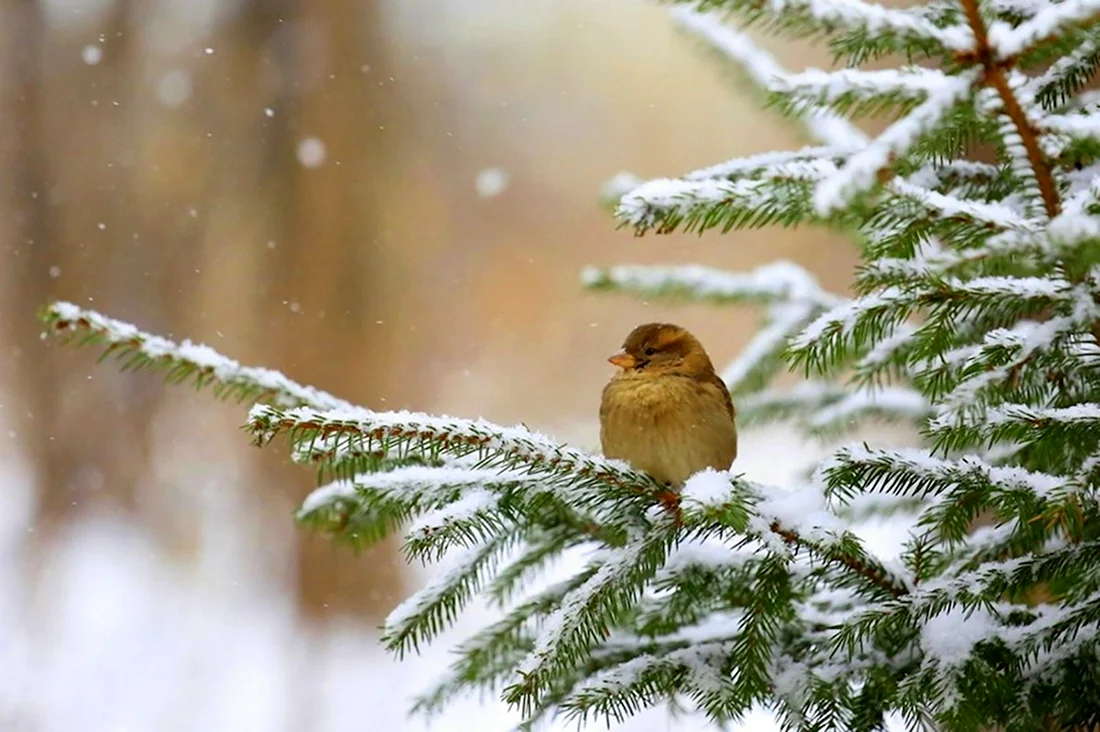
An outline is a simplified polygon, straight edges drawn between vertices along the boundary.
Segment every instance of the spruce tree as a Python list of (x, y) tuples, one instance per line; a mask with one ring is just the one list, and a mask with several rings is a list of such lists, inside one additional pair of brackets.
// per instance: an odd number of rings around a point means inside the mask
[[(1095, 491), (1100, 479), (1100, 184), (1100, 96), (1085, 89), (1100, 64), (1100, 0), (936, 0), (901, 10), (857, 0), (698, 0), (674, 10), (676, 22), (763, 87), (770, 105), (804, 125), (812, 145), (725, 162), (672, 180), (630, 181), (612, 193), (619, 222), (637, 234), (815, 224), (850, 232), (862, 256), (851, 297), (824, 292), (806, 270), (782, 261), (741, 275), (702, 268), (621, 266), (584, 272), (586, 286), (642, 296), (761, 306), (765, 326), (724, 374), (742, 426), (780, 419), (830, 439), (883, 420), (911, 426), (920, 443), (906, 450), (855, 442), (835, 450), (795, 490), (780, 490), (710, 469), (692, 477), (672, 504), (650, 476), (519, 427), (403, 412), (372, 412), (264, 369), (246, 368), (202, 346), (165, 340), (72, 304), (55, 302), (42, 312), (50, 333), (121, 358), (126, 367), (151, 368), (253, 405), (246, 426), (258, 445), (288, 439), (294, 461), (319, 469), (320, 485), (297, 513), (303, 524), (359, 547), (401, 530), (409, 559), (430, 562), (453, 552), (455, 561), (390, 614), (382, 640), (398, 657), (434, 639), (476, 594), (503, 608), (503, 617), (459, 644), (454, 664), (416, 706), (427, 713), (472, 690), (496, 692), (531, 724), (554, 714), (603, 724), (667, 701), (723, 723), (764, 704), (790, 729), (873, 730), (891, 716), (913, 729), (978, 730), (1088, 729), (1100, 723), (1100, 529)], [(732, 26), (737, 21), (784, 34), (827, 41), (842, 70), (789, 73)], [(915, 526), (899, 559), (875, 558), (853, 531), (860, 505), (912, 512)], [(589, 548), (587, 564), (559, 583), (539, 586), (539, 572), (575, 546)], [(858, 115), (885, 118), (884, 131), (868, 137), (847, 120)], [(792, 388), (772, 385), (789, 367), (804, 377)]]

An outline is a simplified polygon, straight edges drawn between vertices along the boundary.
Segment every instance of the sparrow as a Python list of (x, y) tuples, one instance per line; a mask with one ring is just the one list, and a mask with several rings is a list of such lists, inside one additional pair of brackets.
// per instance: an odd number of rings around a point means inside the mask
[(651, 323), (638, 326), (626, 338), (621, 352), (609, 358), (609, 362), (619, 368), (603, 389), (600, 409), (601, 445), (605, 456), (623, 460), (673, 489), (679, 489), (689, 476), (708, 467), (718, 470), (728, 470), (738, 454), (734, 407), (728, 388), (716, 373), (708, 355), (699, 341), (683, 327), (664, 323)]

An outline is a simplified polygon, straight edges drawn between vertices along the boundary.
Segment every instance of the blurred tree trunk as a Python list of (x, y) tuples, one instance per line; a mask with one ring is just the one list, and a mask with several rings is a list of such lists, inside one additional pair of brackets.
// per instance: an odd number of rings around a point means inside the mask
[[(368, 402), (385, 392), (385, 342), (368, 336), (365, 312), (384, 294), (371, 263), (378, 240), (373, 194), (384, 182), (383, 150), (369, 120), (382, 103), (364, 65), (381, 71), (386, 65), (376, 4), (359, 0), (251, 0), (241, 5), (197, 47), (166, 53), (146, 37), (157, 10), (129, 1), (116, 2), (109, 21), (93, 35), (48, 27), (35, 0), (0, 0), (3, 74), (0, 84), (1, 209), (14, 224), (3, 229), (5, 258), (0, 305), (0, 338), (17, 346), (0, 364), (19, 401), (2, 405), (36, 468), (38, 505), (34, 533), (42, 547), (88, 508), (131, 511), (170, 550), (187, 553), (203, 535), (197, 495), (142, 496), (163, 489), (156, 479), (158, 454), (149, 441), (154, 422), (185, 420), (195, 465), (202, 465), (203, 447), (238, 439), (252, 466), (248, 487), (265, 513), (253, 541), (263, 544), (265, 533), (293, 533), (295, 567), (273, 569), (290, 572), (306, 615), (364, 614), (376, 620), (401, 594), (401, 566), (391, 542), (360, 558), (291, 526), (290, 512), (312, 486), (310, 472), (285, 464), (285, 456), (248, 452), (242, 435), (204, 429), (210, 412), (174, 409), (183, 401), (210, 399), (209, 395), (167, 393), (156, 375), (120, 373), (112, 366), (95, 368), (91, 355), (40, 342), (34, 312), (42, 304), (59, 296), (134, 322), (146, 330), (205, 341), (245, 362), (265, 364), (349, 399)], [(296, 148), (302, 138), (315, 137), (326, 147), (326, 160), (313, 169), (298, 162)], [(103, 52), (92, 64), (80, 51), (84, 46)]]
[[(264, 361), (352, 401), (376, 406), (391, 375), (386, 341), (376, 333), (368, 314), (386, 295), (385, 284), (375, 263), (380, 248), (376, 189), (387, 184), (386, 149), (379, 128), (376, 111), (386, 103), (386, 90), (373, 82), (388, 67), (377, 3), (358, 0), (296, 1), (290, 31), (284, 30), (285, 47), (272, 49), (280, 94), (267, 108), (272, 110), (276, 140), (265, 148), (263, 191), (276, 202), (272, 212), (278, 228), (269, 239), (276, 244), (265, 259), (270, 318), (248, 330), (263, 337)], [(401, 597), (402, 564), (391, 539), (358, 557), (323, 538), (299, 533), (297, 577), (304, 609), (320, 615), (364, 611), (376, 616), (389, 610)], [(260, 486), (273, 479), (290, 486), (297, 504), (308, 476), (265, 455)]]
[(11, 114), (4, 114), (4, 139), (12, 142), (13, 165), (5, 166), (18, 239), (5, 308), (16, 346), (12, 375), (22, 402), (19, 435), (38, 469), (36, 536), (45, 541), (74, 515), (107, 496), (119, 506), (132, 508), (137, 477), (146, 458), (146, 425), (161, 386), (121, 379), (120, 375), (98, 370), (93, 376), (85, 354), (68, 353), (39, 343), (35, 310), (52, 297), (61, 295), (130, 316), (141, 312), (143, 320), (160, 325), (163, 288), (142, 286), (141, 276), (158, 258), (145, 247), (135, 245), (137, 235), (129, 221), (129, 163), (119, 149), (130, 133), (128, 116), (121, 104), (128, 82), (132, 48), (126, 26), (130, 3), (118, 1), (102, 35), (112, 42), (95, 46), (104, 53), (97, 65), (80, 63), (81, 53), (72, 43), (53, 38), (35, 2), (15, 2), (15, 22), (2, 24), (11, 34), (4, 46), (18, 56), (10, 71), (17, 79)]

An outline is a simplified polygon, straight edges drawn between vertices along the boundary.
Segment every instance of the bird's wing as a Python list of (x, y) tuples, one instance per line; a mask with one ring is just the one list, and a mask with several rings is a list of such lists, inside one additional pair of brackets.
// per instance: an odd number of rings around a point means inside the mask
[(717, 387), (723, 398), (726, 409), (731, 419), (735, 419), (735, 411), (729, 389), (723, 380), (712, 370), (706, 378), (707, 382)]

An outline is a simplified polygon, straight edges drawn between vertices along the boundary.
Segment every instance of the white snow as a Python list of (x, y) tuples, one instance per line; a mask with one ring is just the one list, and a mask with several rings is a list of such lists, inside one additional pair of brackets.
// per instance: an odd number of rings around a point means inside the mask
[(300, 514), (305, 515), (310, 514), (339, 501), (352, 499), (357, 495), (355, 484), (351, 481), (337, 481), (315, 489), (309, 494), (303, 502), (299, 510)]
[(930, 93), (938, 92), (948, 81), (949, 77), (941, 71), (915, 66), (903, 66), (898, 68), (877, 70), (843, 69), (828, 71), (812, 68), (799, 73), (778, 76), (770, 84), (770, 90), (790, 95), (795, 98), (828, 105), (845, 98), (866, 99), (885, 96), (906, 100), (920, 100)]
[(180, 106), (190, 98), (193, 88), (193, 83), (190, 73), (181, 69), (172, 69), (161, 75), (156, 84), (155, 95), (158, 103), (167, 108), (175, 108)]
[(327, 150), (323, 141), (316, 137), (310, 136), (302, 139), (298, 142), (296, 150), (296, 155), (299, 162), (306, 168), (317, 168), (324, 164), (327, 156)]
[(493, 509), (497, 506), (499, 498), (495, 493), (480, 487), (465, 492), (457, 501), (422, 515), (408, 528), (407, 535), (428, 534), (453, 524), (464, 522), (479, 514), (485, 513)]
[(1100, 12), (1100, 0), (1064, 0), (1063, 2), (1047, 4), (1032, 17), (1014, 28), (1003, 22), (994, 22), (989, 26), (988, 35), (990, 45), (1001, 59), (1005, 59), (1016, 56), (1056, 33), (1062, 28), (1086, 19)]
[(103, 52), (102, 47), (97, 44), (89, 44), (84, 46), (81, 52), (81, 57), (85, 64), (91, 66), (95, 66), (102, 60)]
[(718, 471), (708, 468), (688, 478), (681, 492), (681, 502), (686, 508), (695, 505), (704, 508), (717, 507), (733, 499), (732, 475), (727, 471)]
[(798, 485), (786, 490), (769, 490), (755, 509), (761, 520), (770, 526), (773, 521), (778, 522), (782, 528), (794, 531), (804, 538), (818, 543), (829, 544), (849, 526), (834, 513), (828, 509), (826, 499), (820, 485), (815, 483)]
[(961, 216), (978, 222), (991, 224), (1002, 230), (1016, 230), (1026, 232), (1039, 231), (1036, 223), (1023, 218), (1014, 210), (1003, 204), (970, 200), (955, 196), (951, 196), (928, 190), (903, 179), (895, 179), (889, 186), (890, 190), (913, 200), (945, 217)]
[(992, 615), (986, 610), (978, 608), (968, 613), (961, 608), (955, 607), (943, 613), (929, 618), (921, 628), (920, 646), (927, 658), (939, 666), (941, 670), (946, 670), (966, 662), (976, 643), (996, 637), (998, 625)]
[(786, 260), (778, 260), (745, 272), (731, 272), (698, 265), (668, 266), (638, 265), (617, 265), (606, 268), (589, 267), (582, 271), (581, 278), (586, 285), (609, 283), (620, 289), (644, 296), (657, 294), (670, 290), (681, 291), (692, 300), (752, 298), (804, 301), (823, 306), (832, 306), (842, 300), (821, 290), (815, 278), (802, 267)]
[(809, 348), (828, 333), (845, 336), (851, 332), (861, 316), (868, 311), (891, 306), (908, 300), (913, 296), (897, 287), (886, 287), (877, 292), (842, 303), (820, 315), (790, 341), (790, 347), (799, 350)]
[(509, 181), (509, 177), (506, 171), (500, 168), (494, 167), (481, 170), (477, 175), (475, 182), (475, 189), (479, 197), (484, 198), (491, 198), (500, 195), (505, 189)]

